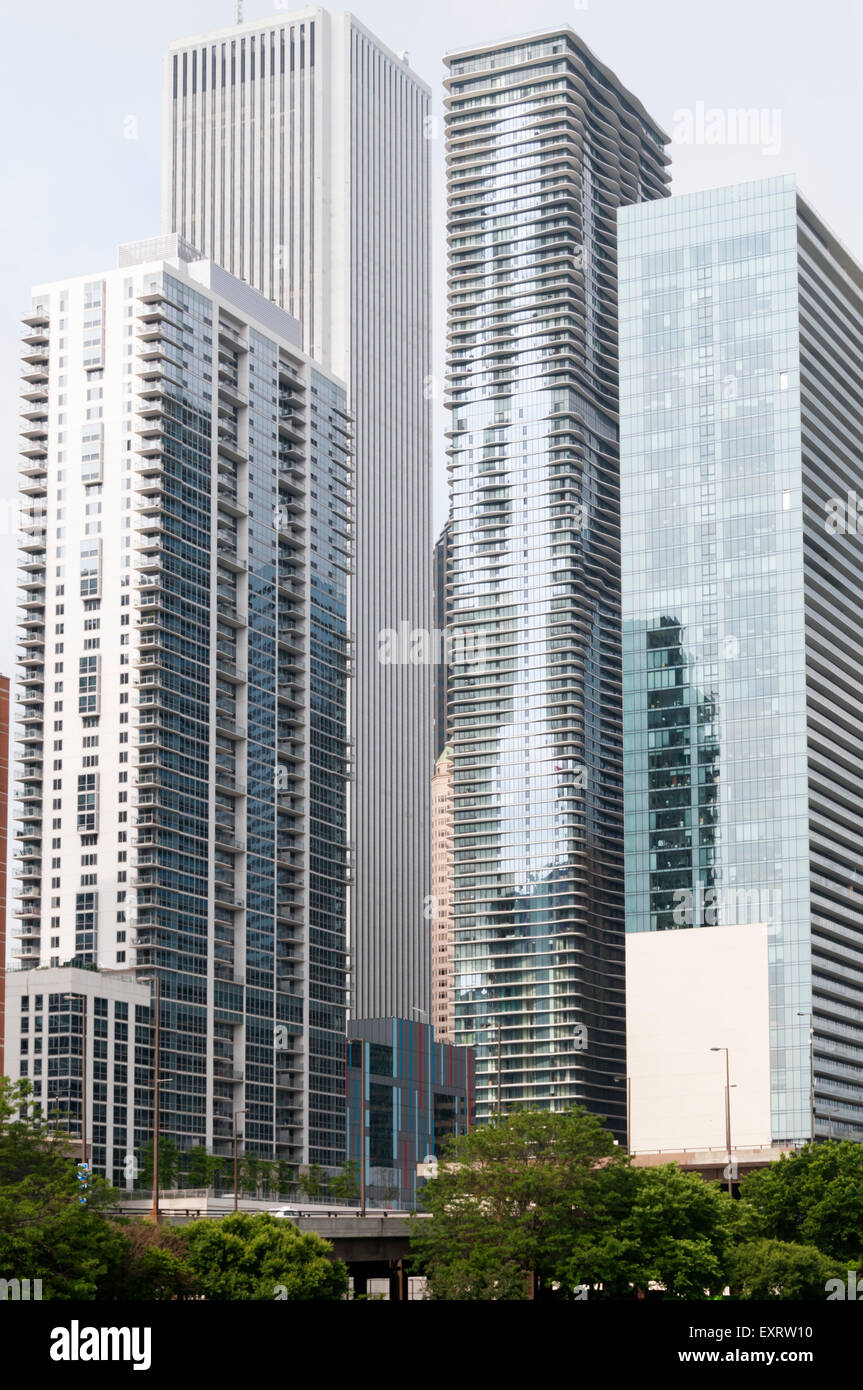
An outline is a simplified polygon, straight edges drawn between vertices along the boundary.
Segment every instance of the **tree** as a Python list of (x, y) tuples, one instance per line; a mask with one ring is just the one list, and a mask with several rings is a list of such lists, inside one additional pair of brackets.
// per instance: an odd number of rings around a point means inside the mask
[(214, 1185), (215, 1176), (222, 1166), (222, 1160), (207, 1153), (206, 1148), (202, 1146), (195, 1146), (187, 1151), (186, 1185), (191, 1188), (209, 1188)]
[(664, 1298), (701, 1299), (720, 1293), (726, 1282), (734, 1203), (726, 1192), (695, 1174), (683, 1172), (674, 1164), (638, 1169), (627, 1164), (603, 1169), (596, 1174), (602, 1220), (574, 1250), (568, 1281), (600, 1285), (603, 1297), (630, 1297), (646, 1293), (651, 1284), (662, 1286)]
[(772, 1240), (815, 1246), (823, 1253), (848, 1262), (859, 1261), (863, 1248), (863, 1145), (847, 1141), (807, 1144), (800, 1150), (748, 1175), (742, 1180), (740, 1190), (742, 1203), (754, 1214), (759, 1234)]
[(359, 1197), (359, 1164), (355, 1161), (348, 1161), (337, 1174), (330, 1179), (329, 1186), (329, 1193), (338, 1199), (348, 1201)]
[[(159, 1183), (160, 1191), (175, 1188), (178, 1182), (180, 1169), (180, 1153), (172, 1140), (160, 1135), (158, 1157)], [(142, 1187), (150, 1189), (153, 1185), (153, 1143), (152, 1139), (145, 1142), (138, 1150), (139, 1166), (139, 1180)]]
[(247, 1152), (239, 1162), (239, 1185), (242, 1190), (253, 1196), (257, 1196), (264, 1172), (264, 1166), (259, 1154), (252, 1152)]
[(598, 1172), (625, 1164), (628, 1160), (596, 1117), (576, 1108), (566, 1113), (518, 1111), (449, 1142), (439, 1162), (438, 1175), (427, 1183), (422, 1198), (431, 1217), (414, 1217), (412, 1246), (426, 1272), (432, 1297), (452, 1299), (518, 1299), (530, 1297), (537, 1286), (544, 1293), (572, 1297), (580, 1265), (579, 1250), (605, 1221)]
[(304, 1196), (311, 1200), (323, 1194), (325, 1182), (323, 1170), (318, 1164), (310, 1164), (306, 1173), (300, 1174), (297, 1184)]
[(845, 1270), (814, 1246), (770, 1239), (762, 1239), (737, 1245), (731, 1252), (730, 1279), (733, 1296), (743, 1300), (789, 1300), (826, 1298), (826, 1282), (833, 1277), (841, 1277), (844, 1283)]
[(311, 1233), (300, 1235), (292, 1223), (264, 1213), (252, 1215), (239, 1213), (219, 1220), (201, 1220), (182, 1228), (186, 1249), (186, 1259), (200, 1293), (208, 1300), (272, 1300), (280, 1296), (296, 1301), (339, 1300), (347, 1293), (348, 1279), (345, 1264), (331, 1259), (332, 1245)]
[(275, 1174), (276, 1194), (283, 1194), (288, 1192), (295, 1186), (297, 1179), (296, 1169), (285, 1160), (280, 1159), (275, 1161)]
[(187, 1260), (186, 1244), (181, 1232), (171, 1228), (140, 1221), (119, 1220), (111, 1224), (120, 1239), (119, 1258), (100, 1283), (95, 1297), (100, 1300), (134, 1300), (163, 1301), (193, 1297), (196, 1293), (194, 1277)]
[(0, 1078), (0, 1277), (42, 1279), (44, 1299), (93, 1299), (101, 1281), (122, 1255), (122, 1240), (102, 1215), (102, 1209), (117, 1196), (99, 1175), (91, 1175), (83, 1204), (77, 1174), (75, 1153), (65, 1132), (56, 1132), (32, 1098), (29, 1081)]

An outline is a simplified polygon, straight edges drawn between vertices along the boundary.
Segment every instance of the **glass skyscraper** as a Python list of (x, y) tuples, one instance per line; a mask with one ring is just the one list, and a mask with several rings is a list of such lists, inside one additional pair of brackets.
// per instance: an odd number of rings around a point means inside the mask
[[(162, 1131), (179, 1145), (229, 1153), (235, 1112), (244, 1109), (245, 1149), (266, 1158), (340, 1166), (344, 1158), (344, 1041), (347, 1012), (347, 582), (350, 565), (351, 433), (343, 385), (302, 353), (297, 321), (174, 236), (121, 248), (118, 269), (37, 289), (24, 322), (22, 488), (30, 510), (21, 538), (22, 606), (20, 903), (16, 955), (22, 968), (86, 967), (161, 980)], [(108, 1119), (107, 1071), (92, 1053), (94, 1165), (118, 1182), (128, 1150), (151, 1137), (151, 1051), (141, 1044), (135, 1054), (135, 1114)], [(81, 1059), (54, 1050), (31, 1074), (38, 1096), (80, 1094)]]
[[(619, 212), (624, 704), (627, 932), (637, 934), (712, 929), (713, 979), (687, 975), (701, 949), (696, 941), (644, 942), (627, 960), (628, 989), (640, 992), (639, 971), (659, 962), (682, 995), (701, 990), (716, 1019), (689, 1071), (708, 1066), (707, 1051), (729, 1049), (735, 1126), (763, 1144), (797, 1143), (811, 1135), (863, 1139), (863, 918), (860, 871), (863, 855), (863, 797), (860, 790), (863, 666), (859, 613), (863, 558), (855, 514), (843, 530), (834, 520), (859, 482), (863, 435), (859, 390), (863, 360), (863, 272), (802, 199), (792, 177), (778, 177)], [(636, 1120), (639, 1085), (661, 1111), (662, 1050), (648, 1063), (651, 1041), (645, 1032), (629, 1057)], [(740, 1022), (738, 996), (749, 988), (756, 963), (748, 948), (760, 929), (767, 938), (763, 1018)], [(769, 1087), (760, 1117), (748, 1076), (762, 1043), (769, 1061)], [(671, 1147), (654, 1128), (652, 1144)], [(689, 1046), (683, 1035), (665, 1051)]]
[(454, 911), (457, 1042), (478, 1043), (477, 1117), (487, 1118), (501, 1102), (564, 1109), (577, 1101), (605, 1115), (623, 1132), (624, 1008), (616, 292), (616, 212), (620, 203), (664, 198), (667, 180), (663, 133), (638, 102), (573, 33), (563, 30), (450, 55), (446, 94), (450, 273), (449, 368), (451, 511), (448, 609), (455, 639), (467, 631), (478, 661), (453, 664), (450, 685), (454, 834)]

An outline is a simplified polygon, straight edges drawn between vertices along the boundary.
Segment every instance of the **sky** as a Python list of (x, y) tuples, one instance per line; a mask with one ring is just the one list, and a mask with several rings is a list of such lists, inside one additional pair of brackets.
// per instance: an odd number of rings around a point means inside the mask
[[(416, 6), (400, 0), (358, 0), (353, 12), (392, 49), (409, 52), (411, 65), (432, 87), (437, 118), (433, 138), (436, 377), (442, 378), (445, 323), (444, 149), (441, 119), (445, 53), (564, 25), (574, 29), (675, 140), (670, 148), (673, 193), (794, 172), (807, 199), (858, 259), (863, 260), (863, 0), (719, 0), (533, 0), (528, 6), (509, 0), (440, 0)], [(0, 264), (0, 565), (0, 672), (13, 673), (16, 571), (13, 511), (17, 473), (19, 323), (33, 285), (114, 266), (117, 244), (158, 234), (160, 227), (161, 58), (170, 41), (234, 23), (235, 0), (150, 0), (139, 5), (106, 0), (42, 0), (37, 4), (0, 5), (0, 129), (6, 134), (3, 154), (5, 251)], [(759, 111), (758, 138), (751, 143), (705, 143), (697, 134), (730, 134), (729, 110)], [(436, 525), (446, 512), (444, 417), (439, 411), (436, 441)], [(245, 1), (245, 20), (283, 15), (300, 5)]]

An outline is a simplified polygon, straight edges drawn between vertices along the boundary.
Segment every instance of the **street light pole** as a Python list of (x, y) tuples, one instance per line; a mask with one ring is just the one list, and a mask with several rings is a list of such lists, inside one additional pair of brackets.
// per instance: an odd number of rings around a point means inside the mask
[(89, 1166), (89, 1148), (87, 1134), (87, 1074), (88, 1052), (88, 1003), (87, 996), (83, 995), (83, 1040), (82, 1063), (82, 1136), (83, 1162)]
[(153, 1003), (154, 1017), (154, 1090), (153, 1113), (153, 1203), (150, 1215), (156, 1225), (160, 1221), (159, 1201), (159, 1141), (160, 1119), (160, 979), (158, 974), (155, 979), (155, 990)]
[(246, 1113), (246, 1107), (239, 1110), (234, 1110), (233, 1115), (233, 1184), (234, 1188), (233, 1199), (233, 1211), (237, 1214), (238, 1208), (238, 1147), (237, 1116)]
[(627, 1107), (627, 1153), (632, 1154), (631, 1135), (631, 1076), (627, 1075), (626, 1079)]
[[(85, 1166), (88, 1162), (87, 1119), (87, 1062), (88, 1058), (87, 1037), (88, 1016), (87, 1001), (87, 994), (81, 995), (83, 1012), (82, 1017), (83, 1024), (82, 1045), (82, 1072), (81, 1147), (82, 1160)], [(69, 993), (63, 997), (68, 1001), (77, 1000), (78, 995)]]
[(710, 1051), (724, 1051), (726, 1064), (725, 1107), (726, 1141), (728, 1160), (727, 1184), (729, 1196), (733, 1196), (732, 1157), (731, 1134), (730, 1089), (729, 1049), (725, 1047), (713, 1047)]

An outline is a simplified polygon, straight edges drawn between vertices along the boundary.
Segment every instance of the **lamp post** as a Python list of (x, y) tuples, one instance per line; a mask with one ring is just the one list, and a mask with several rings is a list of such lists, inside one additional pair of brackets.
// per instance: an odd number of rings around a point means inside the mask
[(234, 1110), (233, 1115), (233, 1180), (234, 1184), (233, 1205), (233, 1210), (235, 1214), (238, 1210), (238, 1147), (237, 1116), (247, 1112), (247, 1108), (245, 1107), (239, 1110)]
[(69, 1001), (76, 1000), (80, 997), (83, 1003), (82, 1067), (82, 1095), (81, 1128), (82, 1161), (86, 1164), (88, 1163), (87, 1119), (87, 1059), (88, 1055), (87, 1040), (87, 1025), (88, 1021), (87, 994), (79, 995), (70, 993), (63, 995), (64, 999)]
[(814, 1143), (815, 1139), (815, 1080), (814, 1057), (814, 1018), (811, 1010), (797, 1011), (797, 1017), (809, 1017), (809, 1032), (810, 1108), (810, 1142)]
[(160, 981), (158, 974), (154, 982), (155, 986), (153, 1002), (154, 1018), (154, 1089), (153, 1112), (153, 1203), (150, 1215), (156, 1225), (160, 1221), (159, 1201), (159, 1143), (160, 1121)]
[(713, 1047), (709, 1050), (716, 1052), (724, 1052), (726, 1069), (725, 1102), (726, 1143), (728, 1158), (728, 1168), (727, 1183), (729, 1196), (733, 1196), (732, 1159), (731, 1132), (730, 1088), (729, 1051), (727, 1047)]

